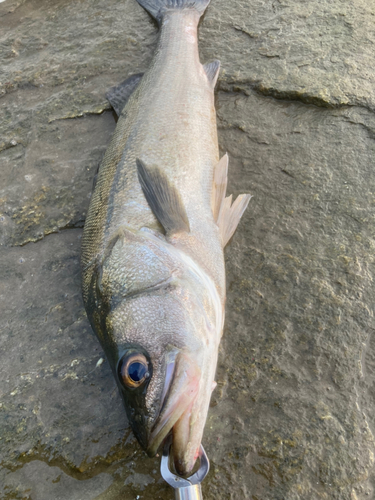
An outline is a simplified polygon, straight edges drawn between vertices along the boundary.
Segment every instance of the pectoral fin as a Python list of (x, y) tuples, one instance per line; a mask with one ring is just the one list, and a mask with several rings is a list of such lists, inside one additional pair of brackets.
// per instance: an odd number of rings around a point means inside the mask
[(147, 167), (141, 160), (137, 159), (138, 176), (143, 192), (148, 203), (155, 216), (164, 228), (167, 234), (171, 234), (179, 232), (190, 232), (189, 223), (184, 205), (178, 192), (174, 186), (169, 181), (164, 173), (158, 167)]
[(131, 95), (134, 91), (140, 82), (143, 75), (143, 73), (137, 74), (131, 76), (125, 80), (117, 86), (112, 88), (106, 93), (106, 97), (115, 111), (118, 117), (119, 117)]
[(227, 185), (228, 161), (228, 157), (226, 153), (218, 163), (214, 171), (214, 177), (211, 203), (214, 219), (218, 225), (222, 241), (223, 247), (226, 245), (233, 235), (244, 212), (252, 196), (248, 194), (240, 194), (232, 204), (232, 195), (225, 197)]

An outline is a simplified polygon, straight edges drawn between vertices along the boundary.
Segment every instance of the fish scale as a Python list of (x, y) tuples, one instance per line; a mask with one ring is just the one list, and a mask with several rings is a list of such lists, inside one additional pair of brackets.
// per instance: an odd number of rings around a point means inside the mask
[[(140, 443), (153, 456), (168, 434), (173, 433), (172, 453), (177, 471), (186, 474), (192, 469), (198, 454), (214, 381), (219, 344), (223, 329), (225, 296), (225, 274), (223, 248), (232, 235), (251, 197), (241, 194), (233, 204), (225, 195), (227, 179), (227, 156), (219, 161), (214, 95), (214, 89), (219, 69), (218, 60), (204, 65), (199, 62), (197, 28), (199, 19), (209, 0), (137, 0), (160, 23), (160, 37), (150, 68), (143, 75), (134, 75), (106, 95), (120, 114), (114, 135), (100, 166), (85, 225), (82, 243), (82, 289), (87, 314), (107, 356), (120, 390), (131, 426)], [(135, 379), (135, 372), (144, 374)]]

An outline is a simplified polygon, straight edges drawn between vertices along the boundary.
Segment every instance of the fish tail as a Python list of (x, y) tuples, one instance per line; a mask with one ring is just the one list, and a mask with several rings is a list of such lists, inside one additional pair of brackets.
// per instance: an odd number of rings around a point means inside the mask
[(164, 15), (166, 11), (175, 10), (196, 10), (201, 16), (211, 0), (137, 0), (137, 2), (151, 14), (158, 22), (160, 24)]

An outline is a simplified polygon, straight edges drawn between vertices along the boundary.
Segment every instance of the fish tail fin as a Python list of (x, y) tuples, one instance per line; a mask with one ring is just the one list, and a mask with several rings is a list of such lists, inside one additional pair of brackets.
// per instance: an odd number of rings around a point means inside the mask
[(201, 16), (211, 0), (137, 0), (137, 2), (155, 18), (160, 24), (163, 17), (166, 11), (171, 10), (193, 10), (197, 11)]

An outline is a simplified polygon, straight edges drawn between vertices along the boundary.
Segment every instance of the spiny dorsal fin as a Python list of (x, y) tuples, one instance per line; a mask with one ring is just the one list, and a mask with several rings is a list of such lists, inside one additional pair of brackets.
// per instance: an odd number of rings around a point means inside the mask
[(218, 60), (213, 60), (203, 65), (205, 71), (209, 81), (210, 81), (212, 88), (214, 88), (216, 84), (218, 77), (220, 69), (220, 61)]
[(112, 88), (106, 93), (106, 97), (115, 111), (118, 117), (119, 117), (122, 111), (130, 97), (140, 82), (140, 81), (144, 73), (140, 73), (131, 76), (125, 80), (117, 86)]
[(155, 216), (164, 228), (167, 234), (179, 232), (190, 232), (189, 223), (184, 205), (177, 190), (169, 181), (164, 173), (159, 168), (155, 167), (149, 168), (140, 160), (136, 159), (139, 181), (146, 199)]
[(212, 208), (214, 219), (218, 225), (222, 241), (223, 247), (226, 245), (233, 235), (244, 212), (252, 196), (248, 194), (242, 194), (237, 197), (232, 205), (232, 195), (225, 197), (227, 183), (228, 161), (228, 156), (226, 153), (220, 160), (214, 170), (214, 177), (212, 197)]

